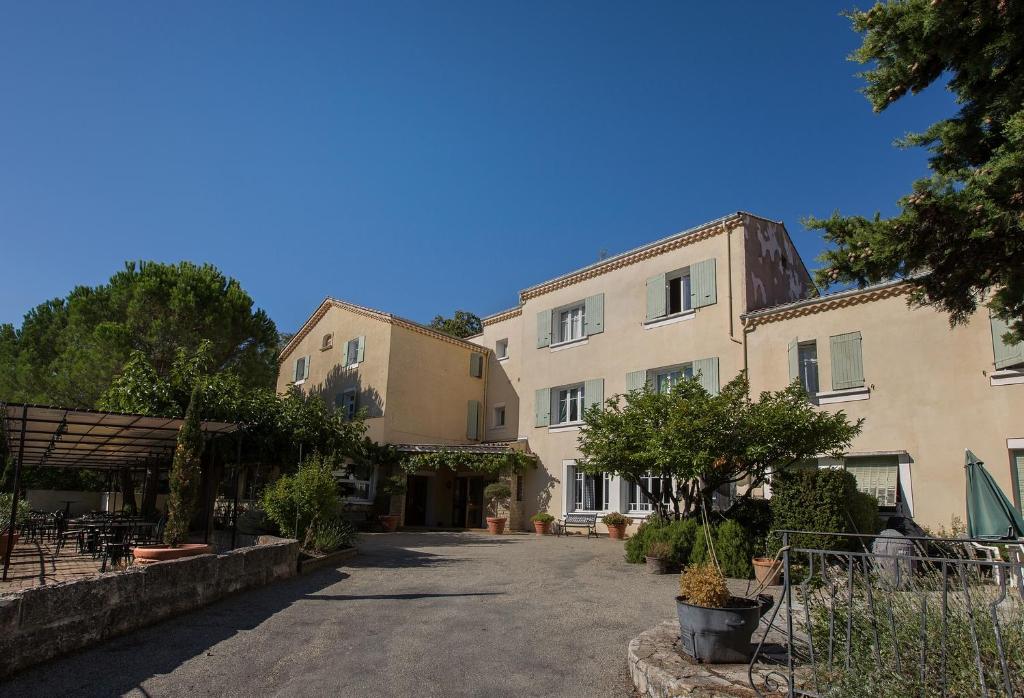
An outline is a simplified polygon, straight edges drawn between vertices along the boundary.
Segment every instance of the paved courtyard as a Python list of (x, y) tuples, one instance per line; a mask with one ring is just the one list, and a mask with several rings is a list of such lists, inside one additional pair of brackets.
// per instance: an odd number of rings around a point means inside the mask
[(496, 537), (473, 533), (399, 533), (363, 536), (359, 555), (336, 570), (325, 570), (222, 601), (201, 610), (19, 674), (0, 688), (1, 695), (46, 696), (346, 695), (357, 696), (628, 696), (632, 691), (626, 672), (626, 646), (631, 637), (674, 615), (675, 575), (654, 576), (624, 562), (622, 544), (604, 539), (537, 537), (521, 534)]

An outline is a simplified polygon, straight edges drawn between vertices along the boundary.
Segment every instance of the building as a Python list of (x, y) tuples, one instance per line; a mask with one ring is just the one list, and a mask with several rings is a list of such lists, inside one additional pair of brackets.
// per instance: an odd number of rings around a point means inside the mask
[[(963, 450), (968, 447), (987, 461), (994, 476), (1019, 505), (1024, 497), (1024, 420), (1013, 416), (1024, 413), (1024, 345), (1004, 347), (999, 326), (980, 314), (966, 327), (950, 328), (944, 314), (906, 307), (907, 284), (899, 282), (820, 297), (783, 224), (739, 211), (522, 290), (516, 306), (483, 319), (483, 333), (464, 342), (409, 321), (328, 298), (283, 351), (278, 389), (293, 381), (345, 409), (367, 404), (371, 437), (407, 448), (522, 448), (536, 455), (539, 466), (517, 479), (511, 525), (522, 528), (533, 511), (620, 511), (640, 521), (652, 508), (639, 491), (616, 478), (587, 476), (574, 468), (581, 413), (586, 407), (649, 382), (660, 390), (683, 376), (697, 375), (711, 392), (746, 368), (754, 394), (802, 379), (818, 407), (866, 418), (864, 430), (842, 464), (821, 459), (819, 465), (850, 468), (862, 489), (876, 493), (884, 506), (910, 514), (927, 526), (946, 525), (964, 510)], [(449, 493), (447, 481), (457, 474), (442, 474), (406, 495), (406, 524), (417, 523), (424, 496), (433, 504), (429, 525), (454, 520), (437, 514), (459, 510), (458, 487)]]

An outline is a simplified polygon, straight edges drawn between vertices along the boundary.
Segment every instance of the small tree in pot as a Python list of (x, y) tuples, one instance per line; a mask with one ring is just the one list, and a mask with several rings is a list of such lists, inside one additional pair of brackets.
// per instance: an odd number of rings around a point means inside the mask
[(554, 517), (550, 514), (546, 512), (538, 512), (531, 517), (537, 535), (545, 535), (549, 533), (551, 524), (554, 520)]
[(400, 521), (401, 516), (391, 513), (391, 498), (405, 494), (407, 487), (407, 476), (403, 474), (395, 474), (383, 480), (378, 489), (377, 499), (381, 512), (378, 518), (385, 531), (390, 532), (396, 531)]
[(667, 571), (667, 567), (673, 554), (673, 546), (668, 540), (651, 540), (646, 547), (645, 556), (647, 571), (653, 574), (663, 574)]
[(771, 608), (773, 602), (770, 596), (760, 595), (755, 599), (735, 597), (730, 594), (724, 577), (712, 561), (688, 566), (680, 576), (680, 595), (676, 597), (682, 650), (698, 661), (705, 663), (747, 663), (751, 653), (751, 638), (761, 616)]
[(625, 540), (625, 530), (629, 523), (629, 519), (619, 512), (612, 512), (602, 517), (602, 521), (608, 528), (609, 537), (614, 540)]
[(507, 520), (505, 517), (499, 517), (499, 507), (503, 505), (506, 506), (511, 497), (511, 488), (506, 482), (495, 482), (488, 485), (484, 490), (483, 494), (485, 499), (489, 502), (493, 516), (487, 517), (487, 524), (488, 532), (494, 534), (499, 534), (503, 533)]

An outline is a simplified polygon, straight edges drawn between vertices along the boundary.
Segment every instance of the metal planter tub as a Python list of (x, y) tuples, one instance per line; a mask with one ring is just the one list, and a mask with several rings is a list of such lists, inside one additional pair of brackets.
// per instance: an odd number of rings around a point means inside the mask
[(752, 653), (751, 639), (760, 619), (773, 606), (773, 598), (767, 595), (760, 595), (755, 599), (732, 597), (728, 608), (708, 608), (690, 604), (681, 596), (676, 597), (680, 631), (681, 646), (684, 652), (699, 662), (713, 664), (748, 663)]

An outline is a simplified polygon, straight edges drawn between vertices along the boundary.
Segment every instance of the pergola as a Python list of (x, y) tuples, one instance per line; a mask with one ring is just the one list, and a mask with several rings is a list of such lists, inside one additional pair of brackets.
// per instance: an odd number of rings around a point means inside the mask
[[(18, 403), (0, 403), (2, 410), (1, 437), (7, 440), (7, 452), (15, 455), (12, 510), (8, 532), (12, 534), (18, 503), (19, 480), (23, 466), (104, 470), (109, 471), (165, 465), (171, 463), (182, 419)], [(240, 432), (241, 424), (227, 422), (201, 421), (201, 431), (210, 438)], [(8, 545), (4, 560), (3, 579), (7, 577), (12, 545)], [(235, 496), (237, 510), (237, 486)]]

